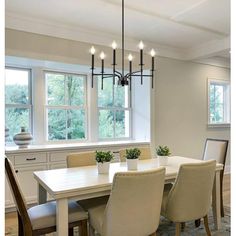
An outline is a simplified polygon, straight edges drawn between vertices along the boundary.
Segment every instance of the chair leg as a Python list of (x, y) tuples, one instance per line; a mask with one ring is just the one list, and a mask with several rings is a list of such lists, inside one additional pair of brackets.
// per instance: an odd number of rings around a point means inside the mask
[(206, 216), (208, 215), (204, 216), (204, 224), (207, 235), (207, 236), (211, 236), (211, 234), (208, 223), (208, 216)]
[(198, 228), (201, 224), (201, 219), (197, 219), (196, 221), (195, 219), (195, 227)]
[(221, 208), (221, 217), (224, 217), (224, 211), (223, 196), (223, 171), (221, 171), (220, 176), (220, 186), (221, 190), (220, 188), (220, 194)]
[(88, 236), (88, 232), (87, 229), (88, 231), (87, 226), (87, 220), (82, 220), (80, 225), (79, 228), (79, 235), (82, 236)]
[(176, 224), (176, 232), (175, 236), (180, 236), (181, 228), (181, 223), (179, 222), (177, 223)]
[(74, 234), (74, 232), (73, 227), (71, 228), (69, 228), (68, 232), (69, 236), (73, 236)]
[(24, 236), (24, 231), (22, 221), (19, 213), (18, 212), (17, 210), (18, 224), (18, 236)]

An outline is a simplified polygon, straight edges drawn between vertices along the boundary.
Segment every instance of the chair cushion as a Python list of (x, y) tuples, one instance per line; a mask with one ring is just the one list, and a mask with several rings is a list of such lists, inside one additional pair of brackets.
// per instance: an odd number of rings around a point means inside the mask
[[(38, 229), (46, 228), (48, 227), (55, 226), (56, 224), (56, 203), (55, 201), (51, 201), (44, 204), (38, 205), (28, 209), (28, 213), (31, 221), (33, 230)], [(87, 219), (88, 217), (88, 213), (83, 210), (75, 201), (69, 201), (68, 205), (69, 217), (69, 223)]]

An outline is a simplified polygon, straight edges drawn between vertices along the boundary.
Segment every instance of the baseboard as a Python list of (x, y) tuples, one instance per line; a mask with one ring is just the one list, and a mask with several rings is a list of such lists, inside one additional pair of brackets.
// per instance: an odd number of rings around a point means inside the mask
[(230, 174), (231, 172), (231, 167), (230, 169), (231, 166), (230, 165), (226, 165), (224, 170), (224, 174)]

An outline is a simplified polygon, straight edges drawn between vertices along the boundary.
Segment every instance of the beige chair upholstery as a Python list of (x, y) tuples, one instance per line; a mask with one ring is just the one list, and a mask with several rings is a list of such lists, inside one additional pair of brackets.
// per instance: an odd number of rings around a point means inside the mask
[(228, 145), (228, 140), (224, 140), (212, 139), (208, 138), (206, 140), (203, 157), (204, 160), (211, 160), (213, 159), (217, 161), (217, 163), (225, 164), (226, 157)]
[(80, 203), (82, 207), (88, 210), (90, 226), (98, 233), (103, 236), (142, 236), (155, 235), (155, 233), (159, 224), (161, 204), (165, 177), (165, 168), (160, 168), (156, 170), (139, 172), (130, 172), (118, 173), (114, 176), (111, 194), (107, 204), (104, 202), (97, 203), (92, 200), (86, 200), (84, 204)]
[(224, 165), (223, 169), (220, 174), (220, 178), (221, 194), (221, 216), (224, 217), (223, 195), (223, 179), (225, 164), (228, 146), (228, 140), (213, 139), (209, 138), (207, 139), (206, 139), (203, 157), (204, 160), (208, 160), (213, 159), (217, 161), (217, 163), (223, 164)]
[(86, 152), (72, 153), (68, 155), (67, 156), (67, 167), (69, 168), (74, 167), (85, 166), (96, 165), (95, 154), (95, 152), (93, 151), (89, 152)]
[[(138, 147), (139, 150), (140, 148), (141, 153), (139, 159), (142, 160), (147, 159), (151, 159), (151, 151), (149, 147), (141, 148)], [(125, 162), (126, 160), (126, 149), (123, 149), (119, 151), (120, 159), (121, 162)]]
[[(48, 202), (44, 204), (35, 206), (28, 209), (28, 213), (30, 218), (33, 230), (50, 227), (56, 225), (56, 203), (57, 202), (53, 201), (52, 202)], [(88, 218), (88, 214), (75, 202), (71, 200), (68, 204), (68, 208), (69, 214), (68, 218), (69, 222), (70, 223), (78, 221), (87, 219)]]
[(166, 217), (170, 220), (177, 223), (189, 221), (199, 219), (207, 216), (210, 207), (212, 191), (215, 173), (216, 163), (215, 159), (201, 163), (187, 164), (181, 165), (179, 171), (178, 176), (172, 188), (166, 189), (164, 190), (162, 208), (161, 214)]

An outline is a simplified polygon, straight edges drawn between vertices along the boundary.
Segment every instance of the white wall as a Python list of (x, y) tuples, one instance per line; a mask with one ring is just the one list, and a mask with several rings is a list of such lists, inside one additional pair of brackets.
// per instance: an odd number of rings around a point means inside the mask
[[(164, 58), (159, 58), (157, 67), (159, 68), (157, 73), (156, 80), (155, 107), (155, 121), (156, 145), (168, 145), (171, 149), (173, 155), (178, 155), (187, 156), (199, 159), (202, 157), (205, 139), (209, 137), (211, 138), (230, 139), (230, 128), (207, 128), (207, 78), (217, 78), (230, 79), (230, 70), (225, 68), (218, 67)], [(229, 156), (230, 152), (228, 152), (227, 165), (230, 164)]]

